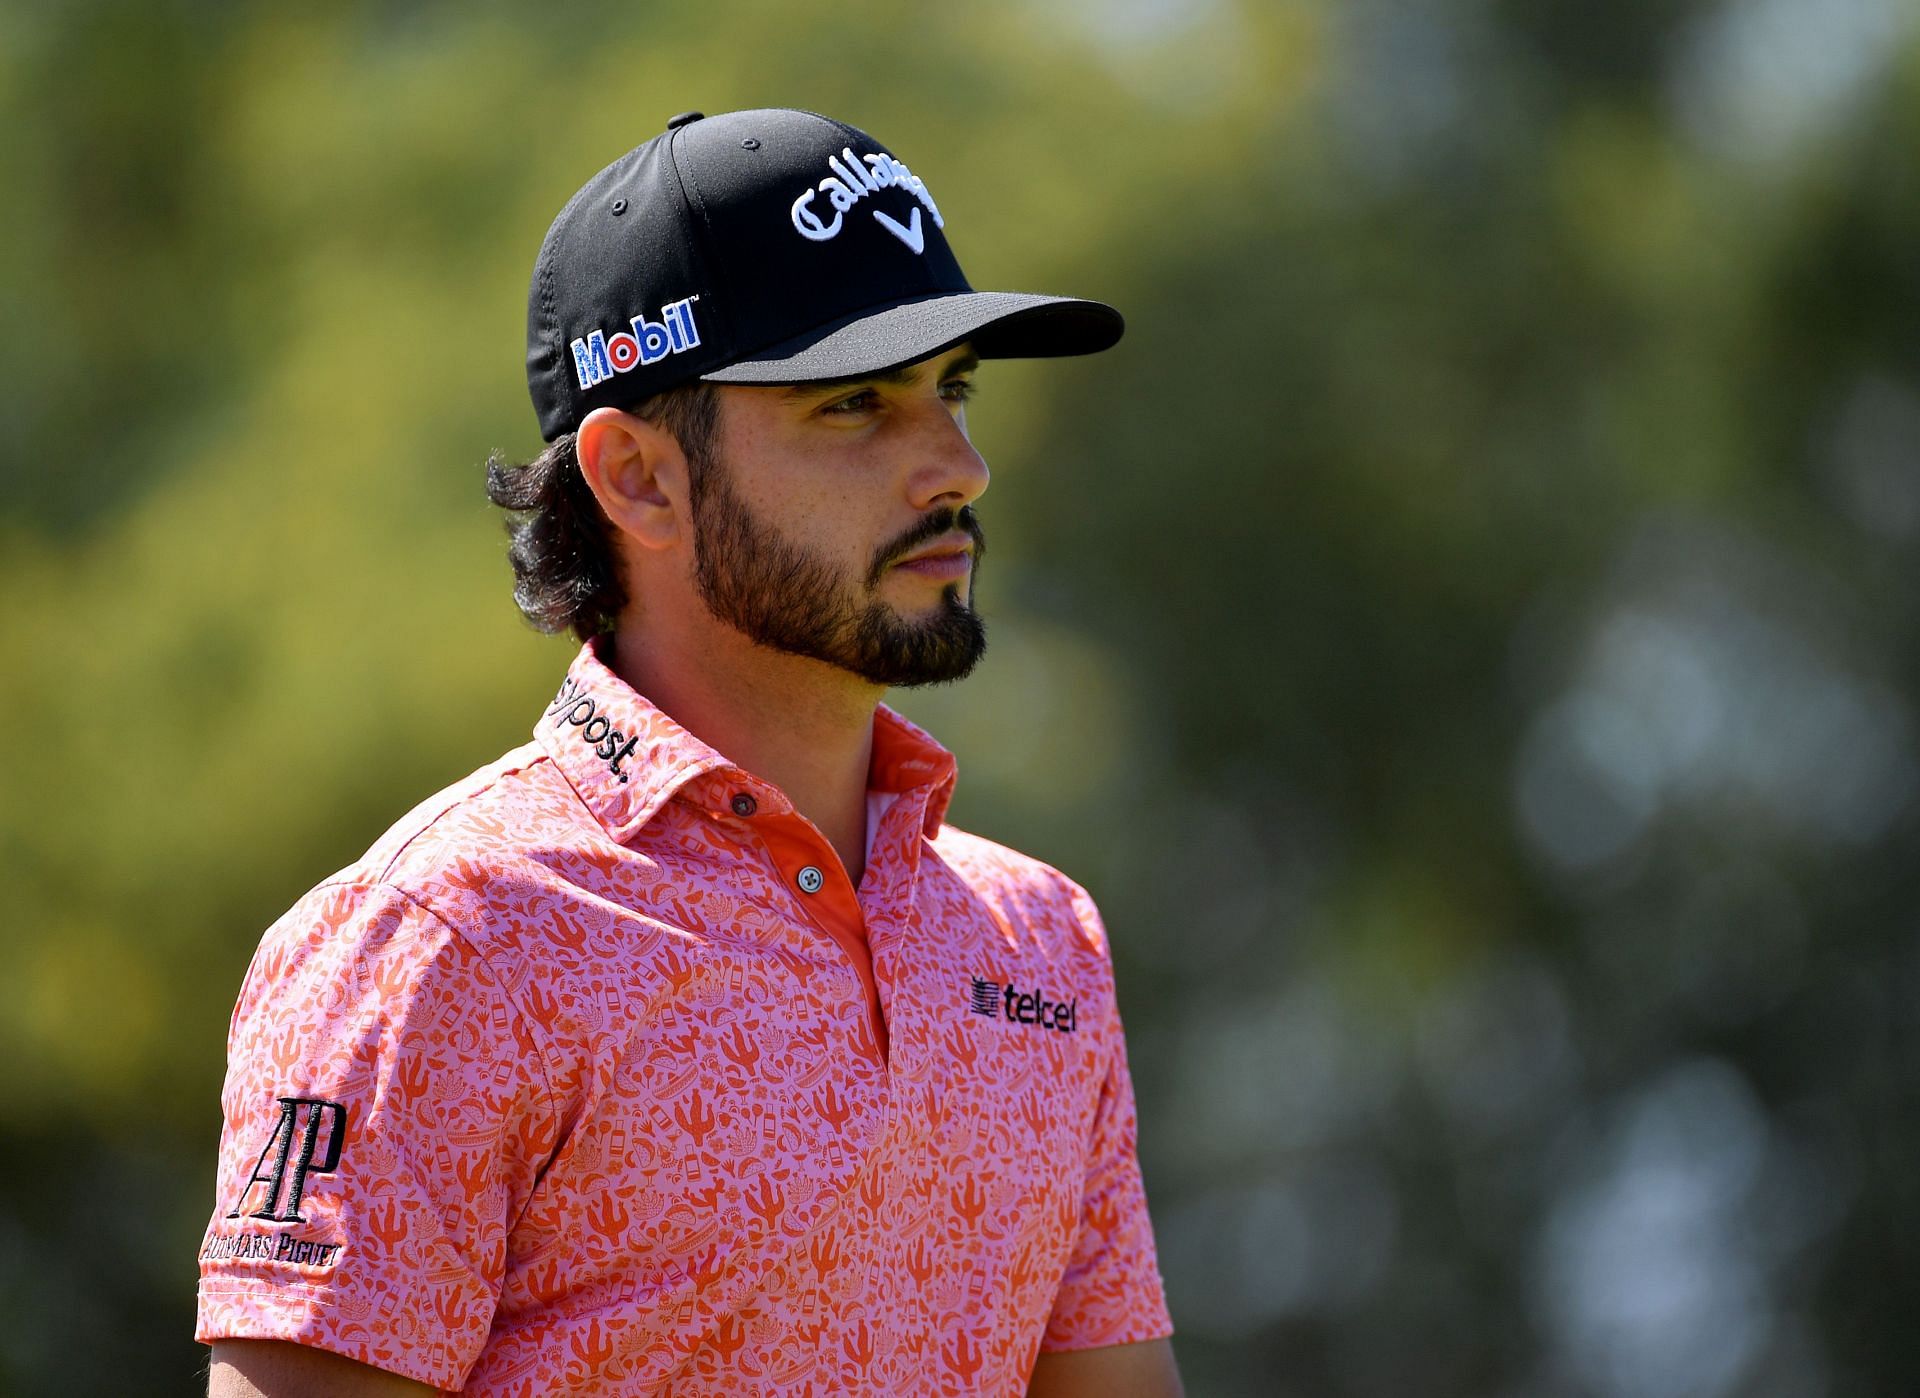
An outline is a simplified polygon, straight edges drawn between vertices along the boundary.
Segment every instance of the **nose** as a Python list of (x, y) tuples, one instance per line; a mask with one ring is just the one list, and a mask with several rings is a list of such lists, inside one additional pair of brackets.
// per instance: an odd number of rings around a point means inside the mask
[(937, 507), (959, 508), (976, 500), (986, 489), (991, 478), (988, 466), (969, 440), (964, 423), (964, 409), (957, 413), (950, 411), (947, 404), (935, 402), (920, 416), (924, 426), (916, 433), (907, 458), (912, 462), (907, 485), (909, 504), (922, 513)]

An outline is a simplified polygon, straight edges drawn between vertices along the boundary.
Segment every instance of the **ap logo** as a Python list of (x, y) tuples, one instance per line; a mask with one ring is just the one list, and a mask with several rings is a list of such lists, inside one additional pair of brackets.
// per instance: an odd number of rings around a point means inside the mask
[[(226, 1217), (240, 1218), (258, 1185), (266, 1185), (264, 1201), (247, 1216), (273, 1222), (305, 1222), (298, 1210), (309, 1176), (333, 1173), (340, 1160), (346, 1125), (346, 1106), (324, 1099), (278, 1097), (280, 1112), (273, 1133), (262, 1150), (234, 1210)], [(270, 1155), (274, 1158), (270, 1169), (265, 1168)]]

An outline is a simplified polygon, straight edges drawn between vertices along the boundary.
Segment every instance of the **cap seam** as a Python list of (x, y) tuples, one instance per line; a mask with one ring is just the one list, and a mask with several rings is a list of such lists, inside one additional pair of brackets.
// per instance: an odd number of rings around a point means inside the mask
[(845, 122), (826, 114), (812, 111), (808, 109), (794, 109), (819, 119), (838, 130), (851, 141), (863, 137), (876, 145), (880, 144), (870, 136)]
[(577, 405), (570, 402), (570, 387), (560, 369), (563, 365), (559, 352), (559, 326), (552, 293), (554, 255), (550, 248), (541, 259), (540, 294), (543, 319), (543, 339), (546, 349), (554, 364), (551, 374), (556, 390), (556, 406), (562, 426), (574, 416)]
[[(540, 304), (548, 322), (545, 329), (546, 346), (552, 358), (550, 373), (555, 392), (558, 422), (554, 438), (577, 429), (580, 404), (566, 373), (566, 356), (552, 294), (553, 267), (560, 250), (558, 245), (571, 230), (563, 227), (576, 208), (585, 202), (592, 184), (591, 180), (573, 193), (563, 205), (550, 227), (548, 240), (543, 244), (539, 265)], [(552, 440), (548, 435), (544, 415), (541, 424), (543, 440)]]
[(721, 281), (726, 274), (719, 259), (711, 254), (716, 242), (716, 234), (696, 176), (689, 165), (682, 162), (678, 149), (681, 133), (694, 122), (670, 131), (668, 147), (669, 162), (680, 185), (682, 198), (697, 211), (702, 234), (699, 259), (718, 304), (715, 308), (725, 327), (727, 339), (733, 341), (737, 334), (737, 322), (732, 312), (733, 302), (731, 285), (721, 287)]
[[(862, 139), (876, 146), (881, 144), (875, 137), (834, 117), (808, 108), (792, 107), (774, 107), (776, 108), (755, 109), (777, 114), (782, 113), (805, 115), (819, 120), (855, 137)], [(724, 116), (740, 115), (737, 111), (717, 115)]]

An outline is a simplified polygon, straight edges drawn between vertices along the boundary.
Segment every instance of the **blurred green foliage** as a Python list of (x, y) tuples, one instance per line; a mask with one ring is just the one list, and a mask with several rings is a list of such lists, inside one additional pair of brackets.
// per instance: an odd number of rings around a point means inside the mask
[(1112, 926), (1142, 1108), (1143, 1153), (1191, 1392), (1803, 1398), (1898, 1391), (1920, 1364), (1893, 1281), (1912, 1272), (1916, 1208), (1916, 578), (1920, 504), (1920, 29), (1896, 0), (1554, 5), (1537, 0), (1217, 0), (974, 6), (240, 5), (77, 0), (0, 10), (0, 744), (0, 952), (0, 1392), (194, 1392), (193, 1255), (209, 1209), (225, 1018), (260, 929), (419, 798), (522, 739), (570, 652), (520, 626), (478, 463), (538, 447), (521, 371), (525, 279), (549, 217), (585, 177), (682, 110), (782, 104), (834, 112), (878, 134), (936, 188), (974, 284), (1100, 296), (1130, 316), (1122, 347), (1089, 362), (989, 365), (972, 422), (991, 463), (990, 661), (966, 686), (900, 698), (961, 756), (960, 823), (1052, 859), (1094, 888)]

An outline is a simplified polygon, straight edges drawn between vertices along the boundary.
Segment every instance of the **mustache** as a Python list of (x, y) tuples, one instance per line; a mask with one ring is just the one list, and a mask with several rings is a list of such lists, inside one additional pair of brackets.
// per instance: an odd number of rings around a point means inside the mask
[(983, 529), (971, 505), (958, 508), (943, 507), (928, 514), (913, 527), (884, 546), (877, 552), (868, 577), (868, 587), (877, 586), (888, 567), (921, 545), (957, 530), (966, 533), (973, 543), (974, 562), (976, 566), (986, 551), (986, 542)]

